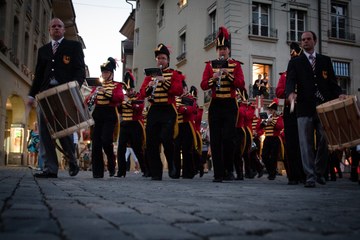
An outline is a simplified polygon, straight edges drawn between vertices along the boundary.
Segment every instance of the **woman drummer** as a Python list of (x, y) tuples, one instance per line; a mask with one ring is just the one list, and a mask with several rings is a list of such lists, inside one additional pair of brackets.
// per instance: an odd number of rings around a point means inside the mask
[(93, 98), (94, 100), (95, 107), (92, 115), (95, 122), (92, 137), (92, 170), (94, 178), (104, 178), (104, 160), (102, 151), (104, 151), (107, 157), (108, 167), (110, 177), (114, 176), (115, 172), (115, 158), (113, 146), (113, 137), (116, 125), (118, 124), (118, 118), (117, 107), (124, 99), (124, 95), (122, 90), (122, 86), (120, 83), (114, 82), (114, 71), (116, 68), (116, 62), (114, 58), (109, 57), (107, 61), (100, 66), (101, 70), (101, 75), (102, 85), (99, 87), (94, 87), (87, 99), (88, 104)]

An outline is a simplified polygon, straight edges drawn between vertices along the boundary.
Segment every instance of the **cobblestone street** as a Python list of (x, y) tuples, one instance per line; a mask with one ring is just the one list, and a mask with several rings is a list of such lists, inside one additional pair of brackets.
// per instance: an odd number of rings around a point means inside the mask
[(350, 182), (347, 176), (334, 182), (329, 182), (324, 186), (318, 185), (312, 189), (304, 188), (303, 185), (289, 186), (285, 176), (280, 176), (270, 182), (266, 177), (219, 183), (212, 183), (212, 173), (205, 174), (202, 178), (172, 180), (165, 171), (163, 181), (153, 181), (138, 174), (130, 173), (124, 178), (109, 178), (107, 172), (104, 179), (93, 179), (90, 171), (82, 171), (75, 177), (70, 177), (67, 172), (61, 170), (57, 179), (35, 179), (32, 175), (35, 171), (24, 167), (0, 167), (0, 197), (1, 201), (0, 224), (0, 239), (48, 239), (202, 239), (206, 240), (259, 239), (285, 239), (298, 240), (309, 239), (313, 240), (352, 239), (360, 239), (360, 186), (356, 183)]

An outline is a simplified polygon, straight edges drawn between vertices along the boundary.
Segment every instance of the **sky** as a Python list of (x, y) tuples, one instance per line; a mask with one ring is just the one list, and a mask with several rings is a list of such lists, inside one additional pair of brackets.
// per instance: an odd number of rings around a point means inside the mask
[[(116, 81), (122, 81), (121, 56), (121, 41), (127, 39), (119, 31), (131, 13), (131, 5), (124, 0), (73, 0), (73, 4), (75, 11), (77, 28), (80, 36), (82, 37), (86, 47), (84, 50), (85, 58), (85, 62), (88, 66), (90, 74), (90, 77), (99, 77), (101, 73), (100, 69), (100, 65), (107, 61), (108, 56), (119, 60), (119, 67), (116, 69), (114, 79)], [(135, 6), (135, 1), (130, 1)]]

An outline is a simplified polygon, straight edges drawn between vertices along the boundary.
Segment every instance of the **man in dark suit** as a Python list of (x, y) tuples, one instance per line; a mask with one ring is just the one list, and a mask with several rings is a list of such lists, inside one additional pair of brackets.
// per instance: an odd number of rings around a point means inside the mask
[[(299, 139), (302, 162), (306, 176), (306, 180), (305, 187), (315, 187), (315, 182), (321, 184), (325, 184), (325, 180), (323, 176), (326, 168), (326, 162), (328, 158), (328, 150), (323, 128), (320, 123), (319, 119), (316, 112), (316, 106), (338, 97), (345, 98), (341, 93), (341, 89), (337, 84), (334, 72), (330, 58), (315, 52), (315, 47), (317, 39), (315, 33), (311, 31), (307, 31), (302, 34), (301, 42), (304, 53), (290, 60), (287, 70), (286, 89), (286, 95), (290, 103), (297, 101), (297, 116)], [(316, 151), (314, 151), (314, 130), (316, 130)]]
[[(81, 87), (85, 77), (85, 71), (84, 56), (81, 43), (74, 41), (64, 39), (65, 28), (63, 22), (57, 18), (53, 18), (49, 24), (49, 33), (52, 39), (50, 43), (43, 45), (38, 51), (38, 58), (33, 83), (30, 90), (29, 95), (28, 105), (33, 105), (35, 101), (35, 95), (56, 86), (72, 81), (76, 80)], [(33, 176), (40, 178), (56, 178), (58, 171), (58, 159), (56, 153), (54, 141), (52, 140), (43, 115), (39, 107), (37, 108), (39, 125), (40, 143), (40, 148), (44, 150), (40, 152), (41, 156), (45, 161), (44, 169), (42, 173), (37, 173)], [(73, 134), (69, 136), (63, 137), (59, 140), (64, 151), (69, 160), (69, 175), (73, 176), (77, 175), (79, 168), (77, 164), (73, 149)]]

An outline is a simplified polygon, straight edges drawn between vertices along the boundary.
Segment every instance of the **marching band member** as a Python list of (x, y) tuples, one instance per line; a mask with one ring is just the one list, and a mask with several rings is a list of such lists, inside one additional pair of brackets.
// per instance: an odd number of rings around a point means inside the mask
[[(34, 76), (29, 93), (29, 98), (26, 104), (30, 107), (35, 104), (35, 96), (44, 91), (62, 84), (76, 80), (81, 86), (85, 78), (85, 71), (84, 56), (81, 43), (76, 41), (69, 40), (64, 38), (65, 32), (64, 22), (58, 18), (54, 18), (49, 22), (48, 30), (51, 38), (50, 42), (39, 48)], [(37, 116), (39, 127), (39, 135), (40, 139), (39, 146), (39, 158), (44, 160), (44, 170), (33, 175), (37, 178), (58, 178), (59, 163), (56, 151), (56, 145), (51, 136), (46, 122), (44, 113), (38, 104), (37, 111)], [(79, 169), (73, 149), (73, 139), (72, 134), (59, 139), (61, 146), (69, 161), (69, 176), (75, 176), (79, 173)]]
[(202, 160), (202, 138), (200, 130), (201, 130), (201, 125), (203, 113), (203, 107), (200, 107), (197, 103), (197, 95), (198, 91), (196, 87), (191, 85), (189, 93), (193, 96), (196, 104), (196, 110), (194, 113), (194, 126), (196, 137), (196, 146), (194, 146), (194, 158), (195, 164), (199, 173), (200, 177), (202, 177), (204, 173), (204, 166), (206, 162), (206, 158)]
[[(325, 170), (328, 157), (328, 149), (324, 129), (320, 122), (315, 108), (322, 103), (338, 98), (343, 99), (347, 96), (342, 94), (342, 90), (337, 83), (331, 59), (327, 56), (315, 52), (315, 47), (317, 40), (316, 34), (312, 31), (306, 31), (302, 33), (301, 40), (303, 51), (299, 56), (290, 60), (287, 68), (286, 91), (286, 96), (289, 102), (297, 102), (296, 111), (301, 157), (306, 178), (305, 187), (314, 188), (316, 182), (322, 185), (326, 183), (323, 175)], [(314, 136), (314, 128), (316, 131), (316, 139)], [(316, 150), (313, 148), (316, 141)]]
[[(285, 99), (284, 108), (284, 138), (285, 152), (286, 156), (285, 159), (285, 163), (289, 185), (296, 185), (300, 183), (305, 181), (305, 175), (302, 164), (300, 149), (298, 131), (297, 121), (296, 116), (296, 106), (293, 112), (290, 111), (291, 106), (289, 100), (288, 102), (285, 95), (286, 77), (287, 73), (286, 72), (281, 73), (278, 84), (276, 88), (276, 95), (278, 98)], [(290, 45), (290, 54), (291, 58), (297, 57), (301, 54), (302, 50), (298, 44), (293, 41)]]
[(155, 50), (155, 56), (157, 65), (162, 71), (162, 76), (146, 76), (140, 89), (140, 92), (143, 97), (147, 97), (151, 105), (148, 111), (146, 129), (146, 153), (149, 160), (151, 179), (154, 180), (162, 180), (163, 167), (160, 156), (160, 144), (162, 143), (167, 162), (168, 163), (169, 175), (172, 178), (176, 178), (176, 170), (174, 164), (174, 139), (178, 132), (177, 125), (177, 113), (175, 103), (175, 96), (179, 96), (183, 93), (182, 82), (185, 78), (180, 72), (170, 68), (169, 66), (170, 58), (170, 53), (167, 47), (162, 43), (157, 46)]
[[(244, 166), (243, 155), (245, 150), (246, 138), (246, 134), (244, 126), (244, 122), (246, 111), (246, 106), (247, 104), (243, 102), (246, 100), (244, 94), (240, 91), (242, 90), (237, 89), (236, 91), (236, 95), (238, 103), (238, 109), (236, 127), (235, 145), (234, 154), (234, 163), (235, 171), (237, 175), (235, 180), (244, 180), (244, 175), (243, 170)], [(245, 170), (249, 169), (249, 161), (245, 162)]]
[(270, 103), (268, 107), (269, 115), (268, 119), (262, 121), (262, 126), (265, 132), (265, 137), (263, 145), (262, 155), (262, 159), (265, 165), (266, 169), (268, 173), (268, 179), (273, 181), (276, 177), (277, 165), (277, 159), (282, 146), (282, 142), (280, 136), (280, 134), (283, 128), (283, 121), (282, 117), (277, 115), (278, 99), (275, 98), (272, 103)]
[[(236, 119), (238, 109), (235, 97), (235, 92), (236, 88), (243, 89), (245, 84), (243, 72), (239, 61), (229, 58), (230, 50), (230, 44), (228, 30), (224, 27), (220, 27), (218, 35), (216, 39), (216, 48), (218, 56), (218, 61), (208, 61), (204, 70), (201, 83), (201, 87), (204, 91), (211, 89), (212, 93), (212, 98), (209, 109), (209, 120), (212, 156), (214, 169), (214, 182), (221, 182), (224, 180), (234, 180), (233, 172), (234, 146), (234, 139)], [(222, 65), (223, 61), (227, 64)]]
[(117, 153), (118, 165), (118, 170), (117, 177), (125, 177), (127, 168), (126, 165), (126, 149), (128, 144), (130, 145), (138, 159), (143, 176), (147, 176), (147, 171), (144, 159), (144, 151), (145, 130), (143, 121), (144, 99), (142, 99), (140, 93), (137, 93), (134, 88), (135, 86), (134, 84), (135, 80), (133, 76), (129, 70), (125, 75), (124, 80), (122, 83), (125, 91), (126, 91), (125, 98), (119, 106), (119, 114), (121, 115), (120, 128)]
[(263, 168), (261, 164), (258, 159), (252, 159), (250, 155), (251, 155), (251, 151), (253, 140), (253, 136), (252, 125), (253, 117), (255, 114), (255, 107), (250, 104), (252, 103), (248, 102), (248, 98), (246, 98), (246, 102), (243, 102), (246, 106), (244, 118), (244, 129), (246, 136), (246, 140), (245, 149), (243, 155), (244, 160), (245, 164), (245, 177), (248, 178), (254, 178), (257, 172), (259, 177), (260, 176), (262, 175)]
[[(264, 167), (262, 163), (260, 161), (260, 152), (261, 144), (260, 137), (264, 134), (264, 130), (261, 126), (261, 119), (254, 114), (252, 120), (251, 125), (252, 135), (253, 137), (252, 142), (253, 140), (252, 146), (250, 152), (251, 163), (253, 164), (252, 169), (258, 172), (258, 178), (262, 177), (264, 172)], [(252, 105), (250, 107), (254, 109), (255, 112), (255, 107), (256, 106)]]
[[(179, 133), (175, 140), (175, 155), (174, 159), (176, 170), (176, 177), (180, 177), (180, 172), (182, 168), (182, 178), (191, 179), (195, 176), (196, 172), (196, 165), (194, 161), (194, 149), (196, 145), (196, 137), (194, 128), (193, 123), (195, 115), (194, 114), (196, 111), (196, 102), (192, 95), (188, 93), (188, 88), (186, 83), (184, 79), (183, 84), (183, 89), (184, 93), (180, 96), (176, 98), (176, 105), (178, 113), (178, 117)], [(180, 160), (182, 155), (182, 161)]]
[(113, 137), (115, 128), (118, 123), (118, 115), (116, 107), (123, 101), (124, 97), (120, 83), (114, 82), (113, 78), (116, 67), (116, 60), (110, 56), (107, 61), (100, 66), (101, 70), (101, 76), (104, 81), (102, 82), (102, 86), (98, 87), (94, 87), (92, 91), (85, 101), (88, 105), (94, 99), (95, 108), (92, 114), (95, 123), (92, 136), (92, 170), (94, 178), (104, 178), (104, 168), (103, 149), (107, 157), (109, 174), (111, 178), (115, 173), (115, 158), (113, 146)]

